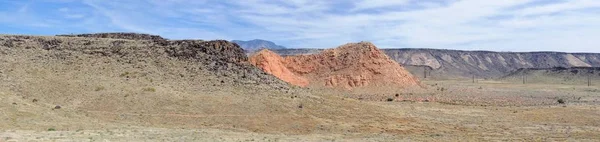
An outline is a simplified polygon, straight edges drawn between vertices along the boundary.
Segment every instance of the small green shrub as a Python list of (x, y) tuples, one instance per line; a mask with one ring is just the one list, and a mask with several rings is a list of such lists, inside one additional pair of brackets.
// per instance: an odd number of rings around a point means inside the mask
[(156, 92), (156, 89), (154, 88), (143, 88), (142, 90), (145, 92)]
[(48, 128), (47, 131), (56, 131), (56, 129), (54, 128)]
[(448, 89), (445, 89), (447, 88), (441, 87), (436, 90), (441, 91), (442, 91), (442, 92)]
[(99, 86), (95, 88), (94, 91), (98, 91), (105, 90), (105, 87), (101, 86)]
[(387, 101), (390, 102), (395, 100), (392, 98), (387, 98), (386, 102)]
[(129, 75), (131, 73), (127, 72), (123, 72), (125, 73), (120, 74), (120, 77), (124, 77)]

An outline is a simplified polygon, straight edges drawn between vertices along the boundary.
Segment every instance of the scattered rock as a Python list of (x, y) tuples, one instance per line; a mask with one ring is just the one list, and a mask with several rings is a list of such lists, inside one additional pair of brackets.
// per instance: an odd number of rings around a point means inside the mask
[(96, 33), (94, 34), (86, 34), (66, 35), (58, 35), (56, 36), (71, 37), (83, 37), (102, 38), (123, 39), (134, 40), (167, 40), (157, 35), (142, 34), (136, 33)]

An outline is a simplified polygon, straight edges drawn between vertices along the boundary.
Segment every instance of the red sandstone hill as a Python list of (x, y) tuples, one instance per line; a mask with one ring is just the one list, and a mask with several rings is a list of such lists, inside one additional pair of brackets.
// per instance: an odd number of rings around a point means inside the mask
[[(259, 67), (283, 80), (299, 86), (305, 86), (302, 84), (298, 84), (295, 80), (289, 81), (292, 77), (302, 80), (304, 78), (308, 79), (310, 86), (320, 87), (324, 86), (336, 88), (352, 89), (362, 87), (372, 88), (375, 87), (387, 87), (404, 88), (421, 87), (420, 81), (406, 70), (400, 65), (392, 60), (374, 45), (368, 42), (346, 44), (334, 49), (329, 49), (317, 54), (305, 55), (287, 56), (281, 62), (280, 56), (270, 51), (263, 51), (252, 56), (250, 61)], [(257, 62), (259, 58), (265, 61), (264, 57), (271, 57), (273, 62)], [(281, 70), (282, 73), (273, 73), (269, 71), (274, 69)]]

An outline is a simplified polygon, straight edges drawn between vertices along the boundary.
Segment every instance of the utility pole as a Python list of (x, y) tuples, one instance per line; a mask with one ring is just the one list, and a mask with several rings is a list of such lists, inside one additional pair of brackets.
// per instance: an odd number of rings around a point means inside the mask
[(588, 81), (588, 86), (591, 86), (591, 75), (588, 75), (588, 79), (587, 77)]
[(523, 82), (523, 84), (526, 84), (526, 75), (524, 75), (522, 76)]
[(424, 78), (427, 78), (427, 67), (425, 66), (423, 67), (424, 71)]
[(475, 83), (475, 75), (472, 75), (472, 82)]

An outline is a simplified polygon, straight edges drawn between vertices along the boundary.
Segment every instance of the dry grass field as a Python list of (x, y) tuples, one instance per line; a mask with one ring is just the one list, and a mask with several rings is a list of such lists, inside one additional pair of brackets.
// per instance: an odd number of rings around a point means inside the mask
[[(19, 98), (2, 96), (2, 108), (21, 112), (7, 118), (19, 119), (37, 115), (23, 112), (28, 111), (53, 113), (56, 118), (33, 118), (27, 123), (40, 123), (37, 125), (20, 123), (29, 127), (3, 127), (0, 137), (5, 141), (17, 140), (48, 141), (61, 140), (90, 141), (139, 141), (143, 140), (160, 141), (596, 141), (600, 140), (600, 110), (598, 100), (600, 96), (596, 91), (599, 87), (538, 84), (526, 84), (486, 81), (480, 81), (474, 84), (466, 81), (425, 81), (426, 84), (447, 88), (442, 91), (435, 90), (430, 96), (423, 93), (415, 93), (411, 96), (404, 93), (397, 98), (406, 98), (405, 101), (371, 101), (342, 97), (342, 94), (325, 94), (313, 93), (318, 100), (330, 102), (339, 105), (332, 109), (338, 112), (333, 113), (305, 107), (303, 111), (316, 111), (304, 117), (291, 115), (274, 116), (270, 113), (263, 117), (279, 117), (287, 120), (274, 119), (283, 123), (299, 125), (297, 130), (277, 126), (273, 127), (285, 130), (264, 131), (251, 131), (248, 127), (268, 129), (267, 124), (254, 122), (246, 125), (234, 123), (229, 124), (241, 125), (239, 129), (228, 125), (191, 127), (180, 125), (143, 124), (119, 120), (124, 118), (105, 119), (103, 115), (119, 115), (119, 117), (135, 117), (130, 113), (75, 110), (52, 111), (46, 108), (22, 108), (18, 106), (24, 105), (28, 106), (29, 102), (24, 102)], [(168, 119), (176, 121), (209, 117), (238, 120), (255, 119), (266, 119), (252, 116), (233, 115), (161, 114), (135, 113), (156, 119)], [(365, 110), (360, 106), (371, 107), (371, 111), (380, 111), (379, 113), (371, 112), (352, 113), (353, 110)], [(419, 98), (419, 95), (432, 101), (414, 101), (407, 98)], [(309, 120), (321, 122), (310, 124), (315, 126), (299, 126)], [(60, 125), (79, 126), (76, 128), (61, 128)], [(562, 105), (556, 101), (562, 99), (566, 102)], [(24, 120), (11, 120), (17, 123)], [(352, 114), (351, 118), (343, 113)], [(95, 115), (87, 118), (83, 115)], [(12, 103), (17, 101), (18, 105), (12, 105)], [(193, 123), (193, 121), (182, 121), (188, 123)], [(145, 121), (149, 119), (138, 119)]]

